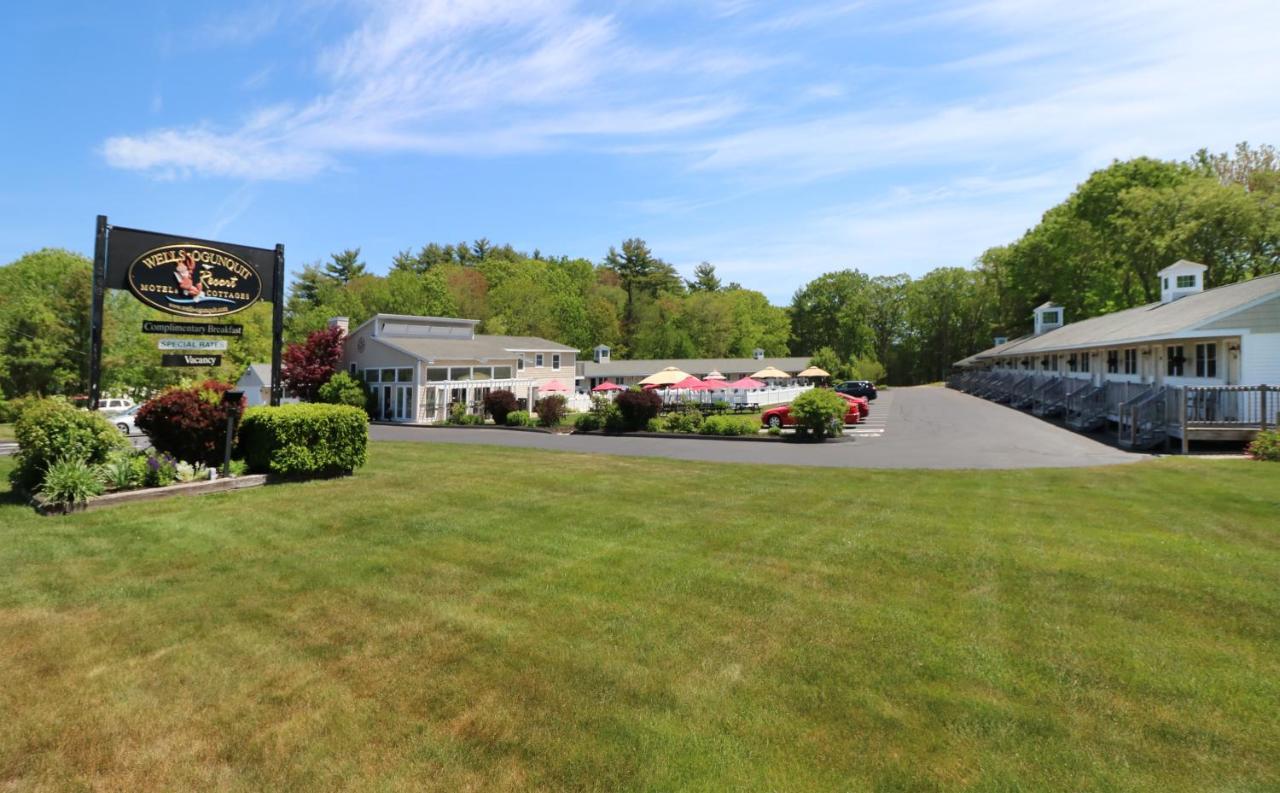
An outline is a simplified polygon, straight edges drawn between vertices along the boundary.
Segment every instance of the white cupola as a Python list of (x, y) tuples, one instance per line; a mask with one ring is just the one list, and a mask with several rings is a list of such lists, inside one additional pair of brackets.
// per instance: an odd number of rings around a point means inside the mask
[(1034, 335), (1038, 336), (1044, 333), (1061, 327), (1064, 323), (1064, 308), (1049, 301), (1034, 309)]
[(610, 361), (611, 352), (610, 347), (602, 344), (594, 347), (593, 350), (594, 363), (606, 363)]
[(1180, 260), (1158, 272), (1158, 276), (1160, 280), (1161, 294), (1161, 302), (1167, 304), (1186, 296), (1204, 291), (1204, 280), (1207, 266), (1186, 260)]

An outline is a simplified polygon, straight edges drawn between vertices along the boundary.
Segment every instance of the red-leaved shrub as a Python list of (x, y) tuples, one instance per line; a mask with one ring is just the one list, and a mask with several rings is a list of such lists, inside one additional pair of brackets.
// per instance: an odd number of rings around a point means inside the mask
[(172, 387), (144, 403), (137, 411), (135, 424), (147, 434), (157, 451), (169, 453), (180, 460), (192, 463), (199, 462), (211, 466), (219, 464), (223, 458), (228, 408), (222, 402), (222, 394), (231, 388), (231, 384), (210, 380), (193, 387)]
[(632, 390), (619, 393), (614, 403), (622, 415), (625, 431), (633, 432), (645, 430), (650, 420), (656, 418), (663, 404), (660, 396), (652, 391)]
[(290, 343), (283, 352), (281, 378), (284, 386), (290, 394), (310, 402), (317, 401), (318, 390), (334, 375), (342, 362), (344, 331), (337, 327), (311, 332), (303, 343)]
[(519, 405), (517, 398), (513, 392), (504, 389), (492, 390), (485, 396), (483, 402), (485, 411), (493, 417), (495, 424), (504, 425), (508, 414), (518, 409)]

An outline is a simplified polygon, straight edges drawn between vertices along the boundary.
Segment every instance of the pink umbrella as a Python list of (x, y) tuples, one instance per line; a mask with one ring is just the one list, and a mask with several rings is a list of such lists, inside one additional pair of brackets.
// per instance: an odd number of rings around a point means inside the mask
[(700, 385), (692, 387), (692, 390), (712, 390), (723, 389), (728, 387), (722, 382), (711, 380), (704, 380)]
[(569, 388), (558, 380), (553, 380), (540, 387), (541, 392), (566, 392), (570, 390)]
[(669, 387), (679, 389), (696, 389), (701, 388), (705, 383), (695, 376), (691, 375)]
[(610, 381), (606, 381), (590, 389), (594, 392), (622, 391), (627, 389)]
[(754, 379), (750, 377), (744, 377), (736, 381), (727, 384), (723, 387), (734, 389), (754, 389), (764, 387), (765, 383)]

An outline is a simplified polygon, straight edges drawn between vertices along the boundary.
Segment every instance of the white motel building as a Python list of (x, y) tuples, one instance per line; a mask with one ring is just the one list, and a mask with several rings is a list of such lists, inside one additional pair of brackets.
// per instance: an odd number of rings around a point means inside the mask
[(474, 332), (479, 320), (385, 314), (378, 314), (349, 331), (346, 318), (334, 318), (329, 325), (343, 328), (345, 334), (343, 366), (349, 373), (362, 377), (375, 395), (374, 420), (411, 423), (443, 422), (451, 404), (462, 403), (470, 413), (480, 412), (483, 397), (492, 390), (511, 390), (525, 405), (532, 406), (540, 396), (555, 392), (571, 395), (575, 386), (577, 349), (539, 337), (485, 335)]
[(1178, 438), (1185, 445), (1191, 440), (1247, 440), (1260, 429), (1275, 428), (1280, 404), (1280, 273), (1205, 289), (1205, 265), (1182, 260), (1159, 272), (1161, 298), (1157, 302), (1068, 324), (1061, 307), (1050, 302), (1035, 309), (1033, 333), (1013, 340), (997, 339), (995, 345), (955, 363), (960, 372), (948, 385), (1045, 416), (1060, 416), (1075, 429), (1095, 430), (1114, 423), (1122, 446), (1151, 447)]

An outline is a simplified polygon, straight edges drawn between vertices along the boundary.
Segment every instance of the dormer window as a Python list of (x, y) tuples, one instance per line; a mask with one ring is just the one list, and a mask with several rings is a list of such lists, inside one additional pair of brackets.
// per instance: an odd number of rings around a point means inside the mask
[(1044, 324), (1058, 324), (1060, 315), (1058, 311), (1053, 310), (1051, 311), (1045, 311), (1043, 315), (1043, 320)]
[(1176, 277), (1176, 287), (1179, 289), (1194, 288), (1196, 284), (1196, 275), (1180, 275)]

